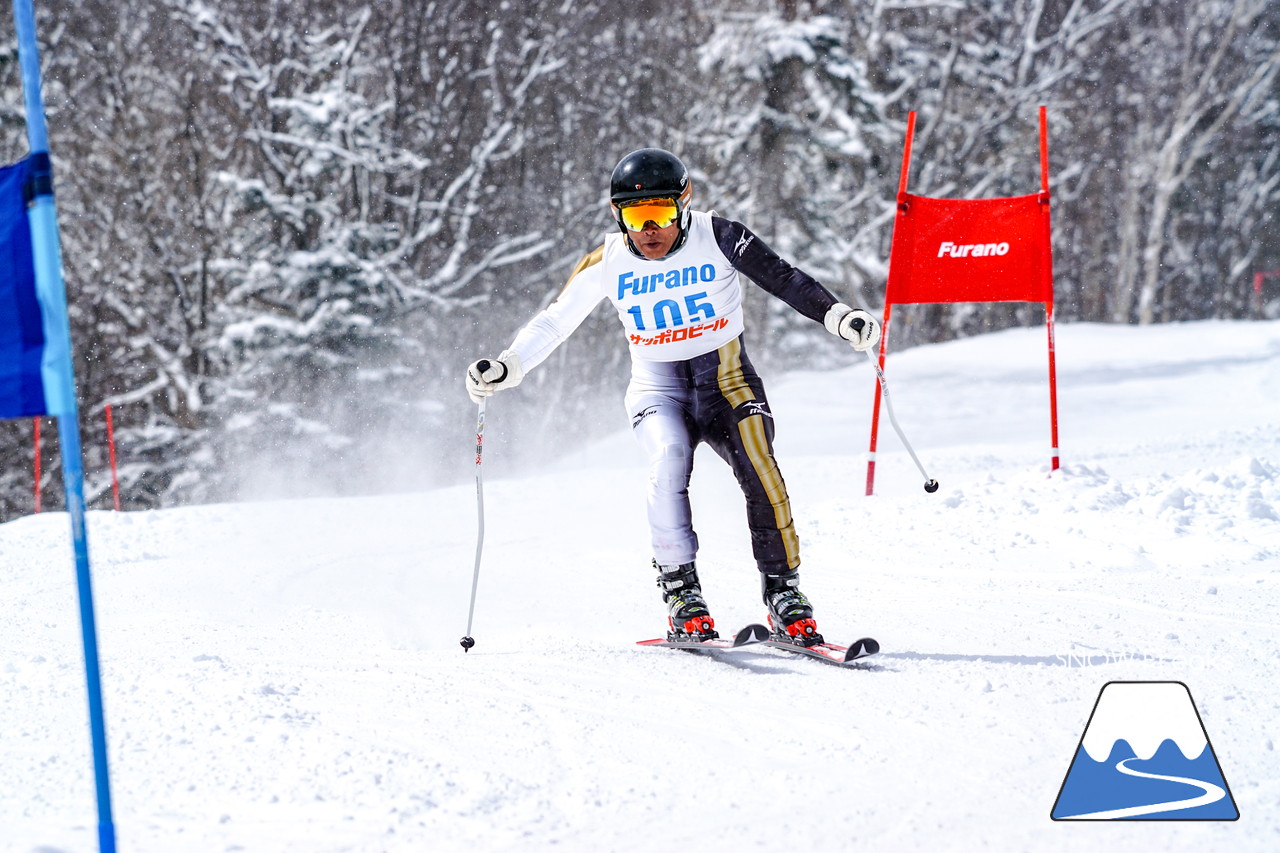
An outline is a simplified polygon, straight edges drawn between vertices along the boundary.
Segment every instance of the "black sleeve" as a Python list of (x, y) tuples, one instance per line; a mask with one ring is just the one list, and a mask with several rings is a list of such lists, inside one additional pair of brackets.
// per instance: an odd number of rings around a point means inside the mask
[(719, 247), (732, 266), (766, 291), (779, 298), (807, 317), (821, 323), (830, 307), (840, 301), (827, 288), (803, 271), (789, 264), (741, 223), (713, 216), (712, 220), (713, 230)]

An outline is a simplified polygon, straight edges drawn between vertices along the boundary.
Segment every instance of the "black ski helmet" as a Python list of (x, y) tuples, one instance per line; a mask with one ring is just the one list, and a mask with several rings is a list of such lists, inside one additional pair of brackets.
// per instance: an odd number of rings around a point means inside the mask
[(631, 242), (619, 208), (624, 202), (653, 198), (673, 198), (677, 204), (679, 232), (671, 251), (675, 251), (682, 246), (687, 236), (690, 216), (689, 203), (692, 193), (692, 186), (686, 168), (680, 159), (670, 152), (659, 148), (643, 148), (626, 155), (615, 167), (611, 176), (610, 197), (611, 210), (616, 224), (627, 239), (627, 245), (633, 254), (640, 255)]

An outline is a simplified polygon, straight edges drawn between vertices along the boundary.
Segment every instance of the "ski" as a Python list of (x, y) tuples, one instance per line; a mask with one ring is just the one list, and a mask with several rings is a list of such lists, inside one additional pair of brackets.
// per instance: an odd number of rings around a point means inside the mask
[(764, 643), (769, 640), (770, 632), (766, 626), (758, 624), (751, 624), (738, 631), (732, 639), (713, 639), (699, 640), (691, 637), (685, 638), (658, 638), (638, 641), (637, 645), (657, 647), (676, 648), (698, 651), (733, 650)]
[(847, 646), (824, 642), (805, 647), (770, 631), (766, 625), (750, 624), (736, 633), (732, 639), (660, 638), (638, 641), (636, 645), (670, 648), (676, 648), (698, 651), (735, 650), (758, 645), (781, 650), (813, 658), (839, 666), (846, 666), (880, 652), (879, 642), (869, 637), (860, 638)]
[(839, 666), (846, 666), (864, 658), (878, 653), (880, 649), (878, 641), (868, 637), (861, 638), (846, 646), (824, 642), (808, 646), (804, 646), (783, 638), (777, 634), (770, 634), (768, 638), (762, 642), (763, 645), (814, 658)]

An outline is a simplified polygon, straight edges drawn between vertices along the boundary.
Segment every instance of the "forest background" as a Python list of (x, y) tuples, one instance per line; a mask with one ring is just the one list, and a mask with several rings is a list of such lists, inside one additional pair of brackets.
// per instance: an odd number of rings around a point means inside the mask
[[(632, 0), (443, 0), (40, 0), (37, 11), (92, 506), (110, 505), (103, 407), (113, 409), (126, 509), (223, 500), (418, 489), (468, 476), (475, 411), (461, 388), (466, 363), (499, 352), (526, 319), (556, 295), (574, 264), (608, 232), (607, 177), (618, 159), (633, 148), (656, 145), (677, 152), (692, 170), (696, 206), (738, 219), (849, 302), (881, 310), (907, 111), (919, 112), (910, 191), (944, 198), (1019, 195), (1038, 190), (1037, 106), (1048, 106), (1057, 320), (1125, 324), (1277, 315), (1279, 280), (1255, 300), (1254, 272), (1280, 268), (1280, 6), (1269, 0), (814, 0)], [(503, 405), (501, 445), (511, 458), (542, 458), (621, 425), (627, 354), (613, 318), (603, 307)], [(766, 373), (856, 357), (780, 302), (750, 288), (746, 304), (754, 360)], [(1043, 321), (1042, 306), (916, 306), (895, 312), (892, 349)], [(0, 424), (0, 521), (32, 511), (32, 421)], [(0, 10), (0, 164), (26, 156), (16, 44), (7, 2)], [(60, 469), (48, 429), (42, 486), (46, 509), (60, 506)]]

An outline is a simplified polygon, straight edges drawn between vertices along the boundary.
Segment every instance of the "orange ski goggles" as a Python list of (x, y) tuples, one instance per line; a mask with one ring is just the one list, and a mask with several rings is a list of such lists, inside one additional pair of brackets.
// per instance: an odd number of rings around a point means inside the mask
[(674, 198), (655, 198), (625, 202), (619, 205), (619, 217), (627, 229), (637, 232), (642, 231), (647, 222), (652, 222), (659, 228), (668, 227), (676, 221), (679, 215), (679, 208)]

